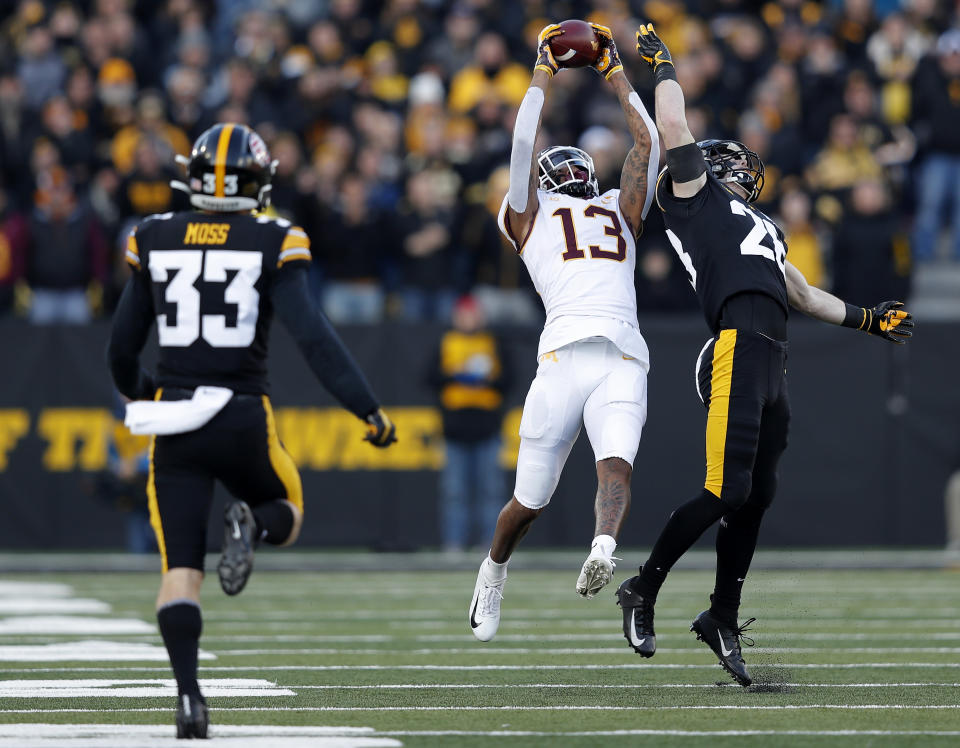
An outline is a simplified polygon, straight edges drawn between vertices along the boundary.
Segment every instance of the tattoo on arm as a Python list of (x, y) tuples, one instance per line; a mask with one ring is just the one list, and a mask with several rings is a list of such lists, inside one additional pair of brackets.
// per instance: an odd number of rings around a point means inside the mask
[(621, 177), (620, 187), (621, 191), (620, 200), (621, 209), (628, 221), (635, 237), (642, 227), (643, 210), (648, 187), (648, 167), (652, 146), (651, 135), (642, 117), (630, 102), (630, 95), (635, 91), (622, 72), (613, 76), (611, 81), (627, 121), (628, 127), (634, 140), (634, 145), (629, 152), (625, 161)]
[(620, 186), (621, 191), (620, 196), (621, 209), (630, 224), (631, 231), (636, 235), (640, 230), (642, 223), (642, 212), (648, 188), (648, 165), (650, 154), (650, 143), (648, 135), (646, 145), (635, 144), (628, 153), (622, 170)]

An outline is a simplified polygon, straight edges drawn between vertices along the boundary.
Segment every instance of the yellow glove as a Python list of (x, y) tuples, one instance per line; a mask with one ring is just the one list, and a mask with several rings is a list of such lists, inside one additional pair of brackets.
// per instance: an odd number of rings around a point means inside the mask
[(615, 73), (622, 70), (623, 66), (610, 28), (596, 23), (590, 23), (600, 43), (600, 50), (597, 60), (590, 66), (599, 73), (607, 80)]

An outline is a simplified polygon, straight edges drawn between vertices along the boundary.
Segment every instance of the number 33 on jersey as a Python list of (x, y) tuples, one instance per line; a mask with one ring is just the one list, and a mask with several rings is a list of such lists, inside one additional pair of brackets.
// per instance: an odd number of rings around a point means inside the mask
[(126, 259), (134, 271), (149, 274), (160, 347), (159, 371), (201, 375), (205, 382), (229, 386), (240, 391), (253, 388), (266, 377), (266, 340), (272, 315), (268, 292), (275, 276), (311, 261), (309, 239), (304, 231), (284, 220), (246, 214), (214, 214), (193, 213), (152, 215), (143, 221), (129, 238)]

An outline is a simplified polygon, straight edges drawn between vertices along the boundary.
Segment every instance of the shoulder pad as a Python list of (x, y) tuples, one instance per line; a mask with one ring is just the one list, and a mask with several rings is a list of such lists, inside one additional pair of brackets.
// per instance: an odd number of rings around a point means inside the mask
[(130, 232), (127, 238), (127, 242), (125, 252), (125, 261), (135, 270), (141, 270), (141, 251), (138, 241), (138, 235), (142, 240), (145, 232), (148, 231), (151, 225), (155, 225), (157, 222), (169, 220), (175, 216), (175, 212), (168, 212), (160, 214), (154, 214), (144, 217)]
[(299, 260), (308, 262), (312, 260), (309, 237), (301, 227), (292, 225), (289, 221), (284, 221), (287, 227), (280, 249), (277, 260), (277, 268), (281, 267), (289, 261)]
[(260, 213), (256, 215), (256, 222), (262, 224), (273, 224), (280, 228), (287, 229), (293, 226), (292, 222), (279, 216), (272, 216)]

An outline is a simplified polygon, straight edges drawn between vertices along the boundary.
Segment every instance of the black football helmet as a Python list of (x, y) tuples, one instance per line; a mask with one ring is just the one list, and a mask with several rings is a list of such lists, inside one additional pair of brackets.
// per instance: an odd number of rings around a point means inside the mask
[(218, 212), (231, 212), (262, 209), (270, 204), (271, 179), (276, 169), (277, 162), (271, 158), (265, 143), (255, 131), (245, 125), (233, 123), (218, 123), (201, 134), (194, 144), (189, 158), (178, 155), (175, 160), (186, 168), (187, 182), (172, 181), (170, 186), (189, 193), (191, 205), (202, 210)]
[(558, 192), (579, 198), (589, 198), (598, 196), (599, 190), (592, 158), (583, 150), (569, 146), (553, 146), (540, 152), (536, 158), (539, 169), (539, 189), (549, 192)]
[(712, 174), (721, 182), (734, 182), (740, 185), (749, 193), (746, 198), (747, 202), (753, 202), (758, 198), (762, 190), (764, 181), (764, 164), (757, 153), (749, 149), (740, 141), (711, 139), (698, 142), (698, 146), (702, 151), (706, 162)]

